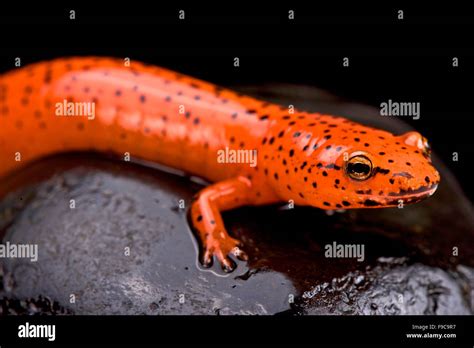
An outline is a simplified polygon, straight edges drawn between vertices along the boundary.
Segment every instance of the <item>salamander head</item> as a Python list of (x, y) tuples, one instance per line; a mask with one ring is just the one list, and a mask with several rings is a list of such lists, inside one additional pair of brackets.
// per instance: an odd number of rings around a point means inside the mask
[(346, 183), (347, 198), (351, 208), (370, 207), (389, 207), (418, 202), (432, 195), (436, 190), (441, 177), (431, 161), (429, 143), (418, 132), (410, 132), (399, 136), (394, 136), (390, 134), (369, 142), (367, 147), (353, 146), (348, 150), (341, 173), (342, 177), (341, 182)]
[[(416, 132), (409, 132), (399, 136), (383, 131), (351, 123), (351, 127), (343, 131), (333, 129), (322, 139), (313, 138), (305, 135), (312, 133), (303, 131), (297, 133), (299, 139), (305, 140), (303, 150), (294, 154), (290, 165), (298, 167), (292, 175), (292, 193), (298, 192), (300, 197), (295, 202), (325, 209), (371, 208), (392, 207), (418, 202), (432, 195), (436, 191), (441, 176), (431, 162), (429, 146), (426, 139)], [(296, 142), (297, 147), (301, 148), (302, 143)]]

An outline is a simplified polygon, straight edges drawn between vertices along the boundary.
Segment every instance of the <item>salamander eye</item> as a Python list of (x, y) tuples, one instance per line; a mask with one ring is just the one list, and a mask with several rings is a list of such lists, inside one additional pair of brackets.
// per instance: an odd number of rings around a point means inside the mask
[(345, 168), (346, 173), (350, 177), (355, 180), (366, 180), (371, 176), (372, 172), (372, 162), (365, 156), (361, 155), (357, 155), (350, 158), (347, 162)]

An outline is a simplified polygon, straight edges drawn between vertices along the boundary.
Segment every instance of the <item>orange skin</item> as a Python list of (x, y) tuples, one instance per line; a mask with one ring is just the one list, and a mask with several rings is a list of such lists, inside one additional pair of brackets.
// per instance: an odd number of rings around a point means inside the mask
[[(220, 212), (246, 205), (259, 205), (290, 201), (323, 209), (374, 208), (397, 206), (402, 203), (413, 203), (433, 194), (441, 177), (431, 163), (427, 142), (420, 134), (413, 132), (398, 136), (358, 124), (340, 117), (296, 111), (290, 114), (288, 108), (251, 98), (193, 78), (160, 68), (133, 62), (128, 66), (118, 59), (92, 57), (59, 59), (19, 68), (0, 76), (0, 177), (8, 174), (33, 160), (58, 152), (85, 150), (116, 153), (163, 164), (215, 182), (198, 193), (191, 206), (190, 219), (202, 245), (201, 262), (209, 267), (215, 255), (226, 272), (235, 269), (235, 264), (230, 255), (246, 261), (247, 257), (240, 247), (240, 242), (227, 234)], [(95, 118), (90, 120), (85, 116), (57, 117), (56, 103), (62, 103), (65, 99), (69, 102), (95, 102)], [(252, 167), (247, 163), (219, 163), (217, 153), (227, 147), (233, 150), (257, 150), (257, 165)], [(349, 175), (348, 161), (355, 154), (362, 154), (372, 162), (370, 177), (357, 181)]]

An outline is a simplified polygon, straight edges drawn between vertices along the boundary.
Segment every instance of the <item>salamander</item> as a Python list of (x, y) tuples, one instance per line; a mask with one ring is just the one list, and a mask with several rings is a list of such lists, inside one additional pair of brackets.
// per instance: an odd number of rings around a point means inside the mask
[(205, 179), (211, 183), (198, 193), (189, 208), (189, 221), (201, 245), (200, 262), (210, 267), (216, 257), (224, 271), (232, 271), (236, 265), (235, 261), (248, 259), (239, 240), (228, 235), (220, 212), (247, 205), (254, 206), (287, 202), (329, 210), (394, 207), (417, 202), (434, 194), (441, 177), (431, 161), (429, 144), (423, 136), (414, 131), (399, 135), (361, 125), (342, 117), (309, 112), (260, 100), (169, 70), (137, 62), (105, 57), (72, 57), (37, 63), (12, 70), (0, 76), (0, 177), (11, 173), (32, 161), (54, 153), (70, 151), (92, 151), (112, 153), (162, 164)]

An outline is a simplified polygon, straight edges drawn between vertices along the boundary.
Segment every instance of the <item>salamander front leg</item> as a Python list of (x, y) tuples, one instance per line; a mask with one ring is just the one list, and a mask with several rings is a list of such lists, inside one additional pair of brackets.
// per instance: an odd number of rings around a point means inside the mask
[(203, 265), (207, 267), (211, 267), (215, 255), (225, 272), (232, 272), (236, 266), (234, 261), (228, 256), (232, 255), (241, 260), (248, 260), (247, 255), (240, 249), (241, 245), (240, 241), (229, 236), (225, 229), (223, 221), (220, 212), (246, 205), (251, 203), (251, 192), (252, 186), (250, 180), (244, 177), (237, 177), (237, 178), (224, 181), (211, 185), (200, 191), (191, 208), (191, 218), (193, 226), (196, 231), (201, 243), (201, 251), (200, 260)]

